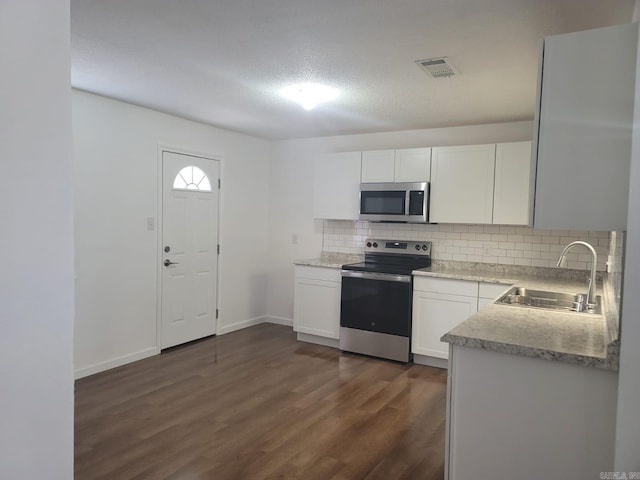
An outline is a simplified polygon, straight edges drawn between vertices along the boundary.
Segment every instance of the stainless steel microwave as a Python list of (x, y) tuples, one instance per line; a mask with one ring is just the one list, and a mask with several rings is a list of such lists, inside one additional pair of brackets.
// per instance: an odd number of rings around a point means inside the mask
[(360, 183), (360, 207), (359, 220), (387, 222), (428, 223), (429, 219), (429, 182), (420, 182), (418, 183)]

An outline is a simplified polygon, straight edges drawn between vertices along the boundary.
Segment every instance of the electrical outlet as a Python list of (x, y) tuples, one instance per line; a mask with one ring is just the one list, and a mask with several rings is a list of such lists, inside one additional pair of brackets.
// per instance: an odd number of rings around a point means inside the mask
[(146, 220), (147, 230), (151, 231), (155, 230), (155, 218), (153, 217), (147, 217)]
[(291, 237), (291, 240), (293, 245), (297, 245), (298, 243), (298, 235), (295, 233), (293, 233)]

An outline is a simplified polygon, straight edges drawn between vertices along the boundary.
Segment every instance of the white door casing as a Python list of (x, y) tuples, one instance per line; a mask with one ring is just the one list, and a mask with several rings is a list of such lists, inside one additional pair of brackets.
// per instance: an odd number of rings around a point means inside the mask
[(211, 335), (216, 333), (217, 280), (218, 260), (217, 247), (218, 243), (219, 161), (163, 150), (162, 155), (162, 221), (160, 267), (161, 271), (160, 302), (160, 347), (166, 348)]

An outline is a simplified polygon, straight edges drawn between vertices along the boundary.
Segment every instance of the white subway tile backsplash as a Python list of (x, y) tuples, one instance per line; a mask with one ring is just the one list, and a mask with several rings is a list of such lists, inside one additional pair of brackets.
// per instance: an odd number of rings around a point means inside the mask
[(541, 241), (544, 244), (552, 244), (559, 245), (560, 243), (560, 237), (559, 237), (555, 235), (551, 235), (547, 236), (542, 236)]
[(584, 270), (591, 266), (589, 265), (591, 264), (587, 264), (587, 262), (574, 261), (571, 261), (567, 262), (567, 268), (574, 269), (580, 269)]
[(526, 258), (514, 258), (514, 263), (515, 265), (528, 266), (532, 266), (532, 259)]
[[(592, 244), (598, 253), (598, 270), (605, 271), (607, 259), (612, 255), (621, 258), (621, 234), (616, 239), (615, 232), (584, 232), (565, 230), (560, 231), (540, 230), (529, 227), (485, 225), (422, 224), (396, 224), (324, 220), (323, 251), (356, 254), (362, 254), (366, 239), (370, 238), (432, 241), (433, 245), (432, 255), (434, 259), (523, 265), (527, 266), (554, 267), (564, 246), (572, 241), (583, 240)], [(590, 254), (584, 250), (577, 248), (566, 255), (569, 268), (586, 269), (590, 264)]]
[(509, 234), (507, 240), (510, 242), (514, 242), (512, 243), (519, 242), (524, 242), (524, 235), (513, 234)]

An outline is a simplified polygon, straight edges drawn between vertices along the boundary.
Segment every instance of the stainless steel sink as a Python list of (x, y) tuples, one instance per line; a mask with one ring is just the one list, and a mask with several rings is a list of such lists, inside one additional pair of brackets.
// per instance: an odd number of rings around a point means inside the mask
[(601, 314), (601, 296), (595, 296), (596, 302), (594, 306), (588, 306), (586, 302), (586, 294), (572, 294), (557, 292), (534, 290), (517, 286), (512, 288), (493, 303), (526, 307), (578, 313)]

